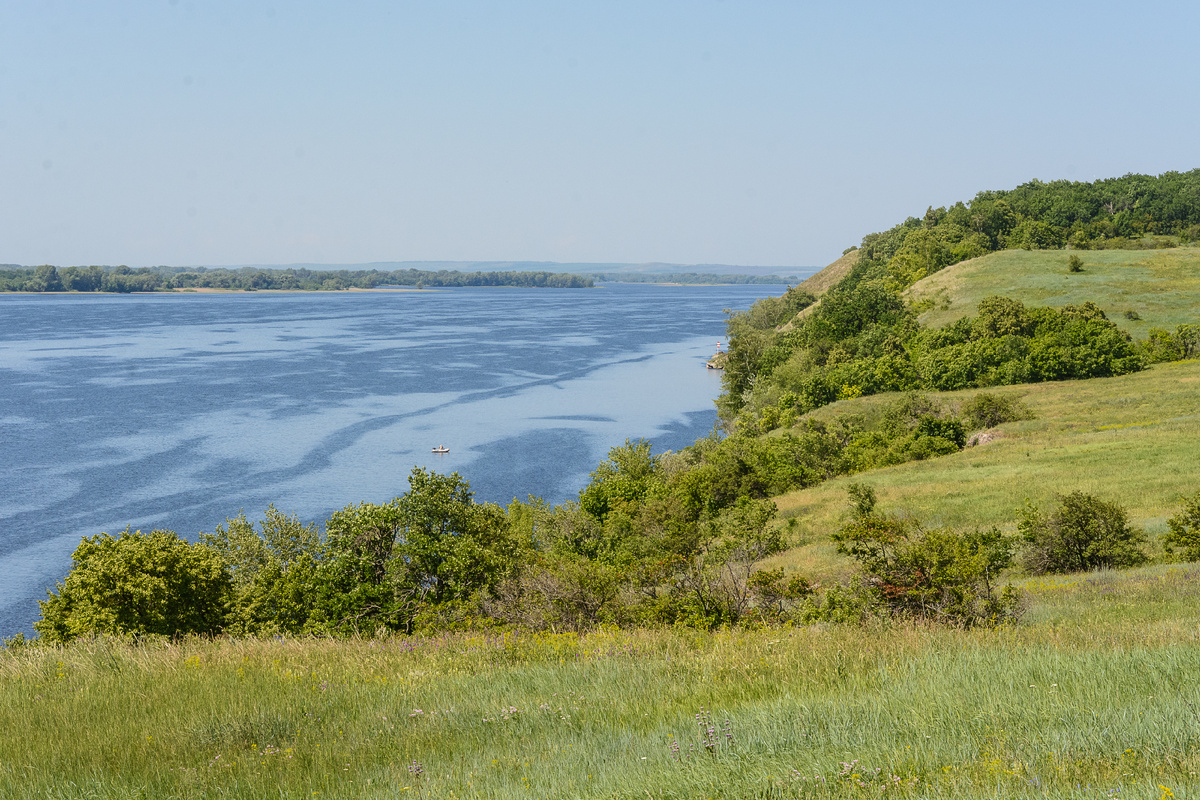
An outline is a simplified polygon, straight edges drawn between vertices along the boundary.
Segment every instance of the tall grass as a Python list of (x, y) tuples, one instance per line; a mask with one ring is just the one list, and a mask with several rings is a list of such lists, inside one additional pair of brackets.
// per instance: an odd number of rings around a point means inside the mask
[(600, 632), (588, 635), (449, 635), (419, 639), (219, 641), (132, 644), (96, 639), (60, 649), (29, 648), (0, 654), (0, 797), (102, 798), (149, 797), (673, 797), (977, 797), (1162, 796), (1161, 784), (1183, 797), (1200, 771), (1200, 657), (1195, 568), (1159, 566), (1138, 571), (1029, 581), (1029, 622), (993, 632), (896, 626), (744, 631)]

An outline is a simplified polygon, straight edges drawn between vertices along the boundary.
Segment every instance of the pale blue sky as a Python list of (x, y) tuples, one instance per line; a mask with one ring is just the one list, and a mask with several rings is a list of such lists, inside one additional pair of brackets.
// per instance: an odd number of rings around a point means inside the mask
[(1190, 2), (827, 3), (773, 2), (290, 2), (171, 0), (139, 2), (0, 0), (0, 262), (30, 264), (216, 264), (454, 259), (824, 265), (866, 233), (990, 188), (1009, 188), (1032, 178), (1077, 179), (1200, 168), (1200, 59), (1195, 45), (1200, 5)]

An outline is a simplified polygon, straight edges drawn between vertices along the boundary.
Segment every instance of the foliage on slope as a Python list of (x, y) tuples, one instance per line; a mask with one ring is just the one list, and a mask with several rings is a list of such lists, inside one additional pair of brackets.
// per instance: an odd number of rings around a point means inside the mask
[(1156, 177), (1131, 175), (1093, 183), (1033, 181), (1010, 191), (981, 192), (970, 204), (928, 210), (922, 219), (911, 218), (887, 231), (865, 236), (852, 269), (810, 311), (770, 327), (770, 315), (754, 310), (730, 318), (730, 352), (719, 410), (728, 425), (745, 409), (757, 413), (767, 406), (780, 405), (806, 411), (844, 397), (888, 391), (961, 388), (1124, 374), (1160, 357), (1145, 358), (1093, 302), (1069, 305), (1061, 309), (1028, 309), (1002, 297), (985, 298), (974, 320), (964, 319), (935, 331), (924, 330), (901, 292), (917, 281), (952, 264), (1006, 248), (1107, 247), (1143, 246), (1146, 235), (1160, 237), (1150, 244), (1171, 245), (1200, 236), (1200, 170)]

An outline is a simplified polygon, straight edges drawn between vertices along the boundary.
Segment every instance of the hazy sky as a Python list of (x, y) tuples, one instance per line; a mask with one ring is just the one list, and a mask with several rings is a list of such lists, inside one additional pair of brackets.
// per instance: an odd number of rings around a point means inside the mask
[(259, 2), (255, 0), (52, 1), (0, 0), (0, 263), (172, 265), (445, 259), (823, 265), (870, 232), (987, 189), (1009, 188), (1033, 178), (1081, 180), (1200, 167), (1199, 3), (1189, 2), (854, 3), (615, 0), (591, 2)]

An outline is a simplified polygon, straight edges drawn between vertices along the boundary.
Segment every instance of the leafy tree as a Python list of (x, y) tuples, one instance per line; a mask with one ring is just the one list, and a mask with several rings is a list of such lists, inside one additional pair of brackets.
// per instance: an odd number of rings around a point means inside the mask
[(1156, 328), (1150, 330), (1146, 339), (1140, 346), (1140, 351), (1149, 363), (1156, 363), (1194, 358), (1200, 356), (1200, 325), (1192, 324), (1180, 324), (1171, 332)]
[(618, 567), (606, 562), (568, 553), (553, 553), (537, 559), (502, 583), (484, 601), (483, 607), (489, 617), (505, 623), (536, 630), (556, 630), (585, 631), (602, 624), (616, 624), (628, 622), (631, 618), (627, 600), (628, 576)]
[(398, 497), (387, 503), (350, 505), (332, 514), (326, 524), (327, 557), (320, 566), (318, 577), (318, 597), (313, 612), (313, 626), (340, 631), (372, 630), (378, 626), (393, 629), (407, 628), (415, 609), (413, 598), (398, 599), (386, 578), (402, 516)]
[(466, 599), (474, 592), (491, 587), (509, 570), (515, 567), (518, 544), (510, 540), (503, 511), (496, 504), (474, 504), (468, 483), (456, 473), (447, 476), (415, 468), (409, 476), (410, 490), (399, 499), (400, 523), (396, 530), (395, 546), (388, 567), (389, 577), (400, 590), (420, 595), (433, 603)]
[(611, 512), (632, 514), (656, 484), (662, 483), (656, 477), (658, 458), (652, 454), (651, 444), (643, 438), (633, 441), (627, 439), (624, 445), (610, 449), (608, 456), (590, 476), (591, 482), (581, 491), (579, 503), (582, 509), (603, 523)]
[(755, 598), (751, 579), (762, 559), (785, 548), (781, 529), (771, 524), (778, 511), (771, 500), (756, 500), (743, 497), (714, 519), (705, 523), (702, 538), (696, 551), (688, 557), (678, 559), (666, 604), (673, 621), (704, 628), (739, 622), (746, 614)]
[(56, 267), (51, 265), (43, 265), (37, 267), (26, 285), (26, 291), (43, 292), (56, 292), (63, 291), (63, 285)]
[(1183, 508), (1175, 515), (1168, 520), (1169, 532), (1162, 538), (1168, 546), (1175, 546), (1183, 548), (1183, 558), (1188, 561), (1200, 561), (1200, 493), (1185, 500)]
[(992, 428), (1004, 423), (1032, 418), (1032, 413), (1028, 407), (1018, 399), (985, 392), (980, 392), (963, 404), (960, 412), (970, 429), (975, 430)]
[(155, 530), (147, 534), (127, 529), (116, 537), (104, 533), (84, 539), (73, 553), (71, 571), (41, 605), (42, 619), (33, 625), (42, 638), (51, 642), (66, 642), (85, 634), (152, 634), (170, 636), (178, 634), (214, 634), (222, 631), (232, 593), (231, 578), (219, 553), (206, 544), (190, 544), (171, 531)]
[(345, 508), (331, 516), (326, 527), (328, 555), (318, 568), (322, 597), (318, 600), (315, 623), (336, 630), (371, 630), (376, 626), (410, 631), (415, 615), (423, 608), (470, 601), (477, 593), (488, 591), (519, 566), (528, 545), (511, 536), (503, 510), (494, 504), (474, 504), (468, 483), (456, 473), (446, 476), (416, 468), (409, 474), (410, 491), (384, 505), (366, 503)]
[(1028, 313), (1024, 305), (1019, 301), (1000, 296), (991, 296), (978, 303), (978, 314), (973, 325), (973, 333), (982, 338), (997, 338), (1010, 335), (1027, 336), (1033, 333), (1034, 321)]
[(1017, 225), (1007, 238), (1006, 243), (1007, 248), (1032, 250), (1049, 249), (1054, 249), (1062, 246), (1064, 237), (1061, 230), (1041, 220), (1027, 218)]
[(202, 534), (200, 540), (219, 554), (229, 570), (233, 586), (234, 598), (227, 627), (231, 633), (300, 633), (306, 631), (318, 590), (316, 583), (318, 565), (324, 557), (324, 543), (315, 525), (302, 525), (295, 515), (285, 515), (270, 505), (257, 529), (242, 514), (217, 527), (214, 534)]
[(1141, 548), (1145, 540), (1144, 534), (1129, 523), (1125, 510), (1118, 503), (1105, 501), (1080, 491), (1058, 496), (1059, 508), (1045, 516), (1031, 503), (1021, 512), (1018, 527), (1026, 543), (1021, 559), (1024, 567), (1033, 574), (1060, 573), (1135, 566), (1147, 561), (1147, 556)]

